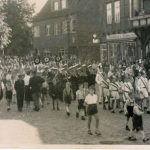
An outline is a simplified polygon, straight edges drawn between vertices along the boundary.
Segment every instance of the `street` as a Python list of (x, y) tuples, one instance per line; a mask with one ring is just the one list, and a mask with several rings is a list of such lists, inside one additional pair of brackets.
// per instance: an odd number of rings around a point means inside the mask
[[(16, 104), (12, 104), (12, 110), (9, 112), (6, 111), (6, 102), (4, 99), (0, 104), (0, 127), (1, 131), (0, 138), (0, 145), (33, 145), (66, 144), (84, 144), (88, 145), (92, 144), (113, 144), (118, 145), (131, 144), (129, 145), (138, 144), (144, 144), (140, 138), (140, 133), (136, 142), (131, 142), (127, 140), (128, 133), (125, 129), (125, 119), (124, 115), (119, 113), (113, 114), (111, 112), (102, 110), (102, 106), (100, 104), (99, 108), (100, 126), (100, 130), (102, 134), (101, 136), (91, 135), (87, 135), (87, 121), (81, 121), (80, 119), (76, 119), (75, 114), (76, 109), (75, 106), (77, 105), (73, 101), (71, 107), (72, 112), (70, 117), (68, 118), (65, 113), (65, 108), (63, 103), (61, 103), (61, 111), (52, 111), (52, 105), (47, 106), (39, 112), (27, 112), (25, 109), (23, 113), (18, 113), (16, 108)], [(147, 135), (150, 136), (150, 131), (149, 133), (150, 128), (149, 123), (150, 125), (150, 116), (146, 114), (144, 117), (144, 124), (145, 130)], [(95, 120), (93, 119), (92, 126), (92, 130), (94, 134), (94, 130)], [(145, 143), (150, 145), (150, 142)]]

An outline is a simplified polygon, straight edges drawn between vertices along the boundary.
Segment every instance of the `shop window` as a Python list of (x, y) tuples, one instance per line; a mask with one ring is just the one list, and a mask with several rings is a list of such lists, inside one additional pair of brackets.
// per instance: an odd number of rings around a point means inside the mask
[(54, 26), (54, 35), (58, 35), (58, 23), (55, 23)]
[(68, 33), (68, 24), (67, 20), (66, 20), (62, 22), (62, 33), (64, 34)]

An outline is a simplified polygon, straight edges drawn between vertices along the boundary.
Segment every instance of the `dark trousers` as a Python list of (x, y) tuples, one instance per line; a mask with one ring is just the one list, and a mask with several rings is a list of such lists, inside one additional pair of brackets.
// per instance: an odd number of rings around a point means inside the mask
[(24, 93), (17, 93), (17, 103), (18, 111), (22, 111), (24, 98)]
[(40, 101), (39, 103), (40, 97), (40, 93), (32, 93), (32, 97), (34, 104), (35, 109), (34, 107), (35, 111), (38, 111), (40, 108)]

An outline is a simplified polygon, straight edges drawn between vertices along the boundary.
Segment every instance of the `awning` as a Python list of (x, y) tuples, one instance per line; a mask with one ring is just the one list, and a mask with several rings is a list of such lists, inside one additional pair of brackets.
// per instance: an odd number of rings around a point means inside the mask
[(120, 41), (124, 40), (131, 41), (135, 40), (137, 37), (137, 35), (135, 33), (131, 32), (129, 33), (115, 34), (107, 35), (106, 37), (107, 41), (116, 41), (114, 40)]

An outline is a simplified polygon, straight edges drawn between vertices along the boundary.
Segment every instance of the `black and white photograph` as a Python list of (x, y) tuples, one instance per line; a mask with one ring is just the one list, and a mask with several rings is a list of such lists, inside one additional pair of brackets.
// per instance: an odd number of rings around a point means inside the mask
[(150, 145), (150, 0), (0, 0), (0, 148), (58, 148), (96, 148), (110, 148), (122, 146), (126, 148), (129, 146), (143, 146)]

